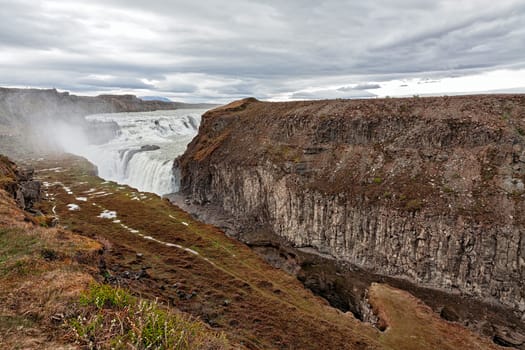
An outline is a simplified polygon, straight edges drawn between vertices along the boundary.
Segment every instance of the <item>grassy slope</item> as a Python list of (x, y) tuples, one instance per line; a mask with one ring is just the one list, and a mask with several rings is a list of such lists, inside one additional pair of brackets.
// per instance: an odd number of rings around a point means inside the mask
[[(42, 209), (48, 212), (54, 207), (61, 223), (74, 231), (103, 241), (107, 249), (108, 279), (125, 286), (136, 293), (160, 299), (201, 318), (218, 329), (223, 330), (232, 342), (253, 349), (281, 348), (286, 349), (422, 349), (438, 342), (443, 349), (467, 348), (472, 349), (488, 349), (496, 347), (488, 341), (480, 339), (463, 328), (440, 320), (414, 298), (388, 287), (374, 287), (381, 292), (373, 294), (372, 303), (389, 326), (386, 332), (382, 332), (332, 308), (308, 291), (294, 278), (266, 264), (245, 246), (227, 237), (216, 228), (199, 222), (166, 201), (150, 194), (140, 194), (128, 187), (106, 182), (92, 175), (92, 169), (86, 162), (77, 158), (42, 161), (38, 165), (40, 178), (49, 183), (47, 189), (50, 199)], [(117, 219), (106, 219), (98, 217), (103, 210), (117, 211)], [(451, 340), (443, 336), (444, 331), (456, 332), (460, 336)], [(78, 204), (81, 210), (69, 211), (66, 204)], [(421, 318), (404, 317), (413, 314), (421, 315)], [(86, 197), (87, 201), (81, 201), (77, 197)], [(56, 167), (64, 169), (47, 170)]]
[(93, 279), (89, 273), (90, 269), (89, 265), (79, 263), (79, 261), (92, 262), (101, 248), (100, 244), (92, 240), (74, 235), (64, 230), (56, 229), (42, 229), (24, 221), (25, 214), (18, 209), (4, 191), (0, 191), (0, 286), (0, 348), (13, 349), (47, 348), (54, 349), (65, 347), (65, 334), (52, 320), (53, 315), (60, 322), (80, 293)]
[[(132, 348), (126, 344), (135, 344), (137, 349), (145, 348), (149, 344), (180, 344), (177, 349), (223, 349), (228, 347), (222, 336), (212, 331), (201, 322), (195, 320), (171, 307), (167, 309), (151, 301), (129, 297), (126, 305), (113, 305), (105, 303), (94, 305), (104, 294), (109, 296), (127, 292), (103, 285), (98, 290), (93, 276), (98, 276), (102, 244), (92, 239), (75, 234), (62, 228), (43, 228), (39, 224), (46, 225), (47, 220), (36, 220), (18, 208), (12, 198), (2, 189), (0, 185), (0, 349), (77, 349), (81, 345), (106, 348), (113, 339), (121, 340), (122, 348)], [(14, 182), (14, 173), (7, 171), (13, 166), (0, 157), (0, 174)], [(151, 337), (166, 333), (169, 337), (155, 340)], [(94, 299), (82, 304), (79, 302), (82, 296)], [(120, 318), (122, 327), (113, 327), (120, 316), (127, 316)]]

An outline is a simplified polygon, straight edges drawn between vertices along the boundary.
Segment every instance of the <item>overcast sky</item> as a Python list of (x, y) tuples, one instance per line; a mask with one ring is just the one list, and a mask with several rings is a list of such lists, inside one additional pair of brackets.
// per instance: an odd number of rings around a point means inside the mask
[(485, 91), (525, 91), (525, 0), (376, 0), (364, 1), (328, 0), (272, 0), (264, 1), (230, 0), (213, 1), (109, 0), (74, 1), (0, 0), (0, 86), (57, 88), (79, 94), (120, 93), (165, 96), (174, 100), (224, 102), (248, 96), (273, 100), (364, 97)]

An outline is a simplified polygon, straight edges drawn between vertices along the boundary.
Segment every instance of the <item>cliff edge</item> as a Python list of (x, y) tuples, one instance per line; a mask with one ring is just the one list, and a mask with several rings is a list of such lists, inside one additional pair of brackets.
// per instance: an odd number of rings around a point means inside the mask
[(379, 274), (407, 279), (421, 285), (470, 296), (486, 302), (501, 304), (512, 309), (517, 316), (525, 318), (525, 205), (525, 96), (521, 95), (471, 96), (364, 100), (343, 100), (277, 103), (260, 102), (254, 99), (242, 100), (207, 112), (203, 117), (199, 132), (179, 161), (182, 191), (196, 203), (218, 205), (249, 228), (262, 227), (281, 237), (296, 248), (306, 248)]

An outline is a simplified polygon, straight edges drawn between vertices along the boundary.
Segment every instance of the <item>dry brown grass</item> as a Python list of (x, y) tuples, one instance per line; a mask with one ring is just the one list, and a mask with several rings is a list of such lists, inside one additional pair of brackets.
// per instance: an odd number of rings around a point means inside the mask
[[(18, 215), (7, 217), (2, 215), (3, 219), (0, 225), (0, 283), (2, 287), (0, 291), (0, 348), (11, 349), (68, 349), (74, 347), (64, 339), (64, 333), (60, 324), (75, 311), (71, 306), (78, 297), (79, 293), (93, 281), (93, 277), (88, 273), (92, 268), (79, 264), (77, 258), (82, 257), (93, 262), (101, 248), (100, 244), (84, 237), (77, 237), (66, 231), (54, 229), (46, 230), (23, 221), (23, 212)], [(2, 212), (6, 212), (5, 201), (0, 206)], [(18, 209), (11, 206), (9, 211), (18, 213)]]
[[(76, 336), (71, 322), (81, 316), (87, 319), (95, 317), (109, 318), (112, 314), (111, 310), (97, 310), (80, 304), (79, 299), (94, 282), (99, 273), (99, 267), (103, 245), (95, 240), (75, 234), (62, 228), (44, 228), (34, 224), (34, 218), (20, 210), (5, 191), (0, 191), (0, 349), (76, 349), (87, 344), (83, 340)], [(140, 316), (144, 319), (153, 315), (165, 315), (178, 314), (178, 331), (199, 333), (191, 339), (192, 344), (201, 344), (200, 349), (227, 349), (227, 343), (221, 336), (211, 331), (201, 322), (193, 320), (171, 308), (166, 308), (142, 298), (139, 305), (147, 305)], [(97, 337), (110, 339), (112, 335), (110, 327), (103, 326), (97, 329)], [(141, 328), (141, 322), (128, 314), (128, 320), (133, 323), (136, 331), (143, 335), (146, 328)], [(126, 349), (140, 349), (148, 346), (134, 347), (128, 342), (123, 342), (119, 348)], [(110, 343), (102, 343), (98, 348), (105, 349), (110, 347)]]
[(457, 324), (444, 321), (427, 306), (407, 292), (382, 284), (373, 283), (369, 295), (370, 302), (380, 319), (381, 326), (387, 328), (382, 337), (382, 343), (394, 349), (414, 350), (429, 349), (451, 350), (456, 349), (496, 349), (500, 348), (490, 341), (472, 333), (464, 327)]

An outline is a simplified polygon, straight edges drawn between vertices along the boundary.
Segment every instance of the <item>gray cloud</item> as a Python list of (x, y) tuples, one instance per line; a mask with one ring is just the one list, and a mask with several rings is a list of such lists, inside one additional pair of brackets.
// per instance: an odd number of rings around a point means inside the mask
[(350, 89), (346, 90), (336, 89), (328, 89), (324, 90), (320, 90), (309, 92), (297, 92), (292, 94), (292, 99), (303, 99), (307, 100), (318, 99), (331, 99), (340, 98), (349, 99), (372, 98), (378, 96), (374, 94), (366, 91), (360, 90)]
[(80, 92), (126, 91), (152, 95), (164, 94), (171, 98), (198, 101), (209, 99), (220, 102), (251, 95), (261, 98), (308, 98), (371, 97), (365, 90), (379, 89), (384, 84), (370, 83), (395, 79), (424, 78), (435, 80), (452, 76), (462, 76), (504, 68), (513, 69), (524, 68), (525, 34), (525, 4), (520, 0), (452, 2), (443, 0), (411, 0), (360, 2), (347, 0), (231, 1), (183, 1), (95, 0), (88, 2), (57, 0), (22, 1), (0, 0), (0, 50), (0, 85), (55, 87)]
[(362, 83), (364, 84), (359, 84), (353, 87), (345, 86), (338, 89), (336, 90), (340, 91), (344, 91), (361, 90), (368, 90), (377, 89), (381, 88), (381, 85), (372, 83)]
[(137, 89), (151, 89), (156, 88), (151, 84), (145, 83), (135, 78), (124, 78), (118, 77), (98, 78), (89, 77), (83, 78), (77, 80), (77, 84), (81, 85), (94, 88), (98, 87), (103, 88), (114, 88)]

